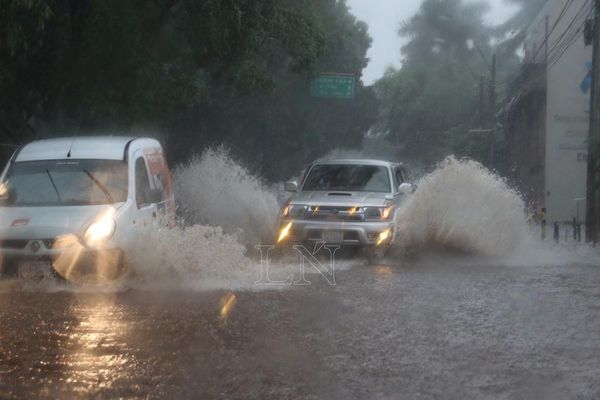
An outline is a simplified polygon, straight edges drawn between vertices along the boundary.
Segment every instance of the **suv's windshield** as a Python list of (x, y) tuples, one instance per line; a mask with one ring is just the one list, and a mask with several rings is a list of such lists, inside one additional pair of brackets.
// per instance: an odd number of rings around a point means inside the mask
[(37, 161), (16, 163), (11, 166), (5, 179), (4, 186), (6, 190), (4, 205), (9, 206), (50, 206), (73, 205), (93, 205), (110, 204), (125, 201), (127, 197), (128, 182), (127, 165), (124, 161), (110, 160), (59, 160), (57, 161)]
[(316, 165), (311, 170), (304, 185), (303, 190), (308, 191), (341, 191), (364, 192), (391, 192), (391, 188), (388, 169), (382, 166), (360, 165)]

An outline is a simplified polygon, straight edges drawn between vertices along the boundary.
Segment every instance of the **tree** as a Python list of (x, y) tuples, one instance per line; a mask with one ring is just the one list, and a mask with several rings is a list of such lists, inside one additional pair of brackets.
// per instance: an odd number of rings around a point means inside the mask
[(506, 52), (514, 52), (523, 42), (525, 38), (525, 30), (538, 14), (548, 0), (503, 0), (509, 4), (519, 5), (519, 11), (516, 13), (508, 20), (496, 28), (496, 34), (502, 37), (509, 37), (503, 42), (502, 46)]
[(490, 38), (490, 30), (483, 24), (483, 16), (489, 9), (489, 5), (483, 2), (477, 3), (466, 3), (461, 0), (425, 0), (422, 4), (418, 13), (407, 22), (403, 23), (399, 31), (400, 35), (409, 38), (409, 42), (401, 49), (406, 63), (430, 62), (435, 60), (438, 55), (444, 53), (450, 53), (457, 57), (470, 57), (476, 50), (475, 46), (487, 48)]
[[(247, 164), (263, 171), (268, 178), (279, 179), (339, 144), (358, 145), (374, 118), (375, 96), (358, 81), (356, 100), (345, 102), (309, 97), (310, 80), (321, 71), (354, 73), (358, 78), (367, 61), (366, 54), (370, 41), (366, 26), (352, 16), (343, 0), (202, 0), (78, 0), (8, 0), (0, 13), (0, 126), (5, 141), (24, 142), (35, 138), (73, 134), (150, 132), (163, 138), (170, 159), (182, 161), (211, 144), (226, 143)], [(264, 146), (274, 146), (267, 152)]]
[(404, 158), (429, 164), (440, 160), (448, 154), (466, 155), (480, 159), (484, 158), (484, 144), (480, 138), (469, 134), (470, 129), (477, 126), (481, 112), (478, 86), (481, 76), (489, 71), (486, 58), (491, 58), (490, 38), (493, 31), (483, 23), (483, 16), (488, 7), (485, 3), (470, 3), (459, 0), (425, 0), (417, 14), (400, 28), (400, 34), (409, 38), (409, 42), (403, 47), (404, 63), (399, 70), (390, 70), (375, 86), (381, 109), (376, 128), (400, 149)]

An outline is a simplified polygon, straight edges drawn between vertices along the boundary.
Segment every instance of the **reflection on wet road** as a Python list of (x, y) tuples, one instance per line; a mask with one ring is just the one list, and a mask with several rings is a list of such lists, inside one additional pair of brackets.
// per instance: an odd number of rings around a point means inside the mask
[(133, 290), (110, 293), (26, 290), (5, 286), (0, 293), (0, 398), (238, 398), (264, 399), (463, 398), (598, 398), (600, 394), (600, 268), (589, 266), (510, 268), (461, 264), (440, 266), (439, 261), (430, 265), (379, 265), (356, 267), (338, 274), (335, 288), (315, 276), (312, 285), (283, 290), (186, 292)]

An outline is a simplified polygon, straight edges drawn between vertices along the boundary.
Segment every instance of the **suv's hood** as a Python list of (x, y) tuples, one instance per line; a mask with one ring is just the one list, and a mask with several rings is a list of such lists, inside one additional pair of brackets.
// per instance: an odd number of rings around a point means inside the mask
[(112, 206), (104, 205), (97, 206), (76, 206), (54, 207), (0, 207), (0, 239), (50, 239), (65, 234), (78, 234), (82, 233), (83, 229), (97, 217), (108, 210)]
[(307, 191), (300, 192), (291, 198), (291, 203), (295, 204), (321, 206), (346, 206), (350, 207), (371, 206), (383, 206), (386, 200), (393, 198), (390, 194), (386, 193), (364, 192), (348, 192)]

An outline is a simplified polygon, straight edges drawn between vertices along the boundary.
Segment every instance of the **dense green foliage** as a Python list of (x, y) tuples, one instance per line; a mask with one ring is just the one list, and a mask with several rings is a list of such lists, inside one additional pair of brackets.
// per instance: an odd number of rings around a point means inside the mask
[(309, 96), (309, 83), (316, 73), (329, 71), (360, 74), (367, 62), (366, 55), (370, 42), (366, 26), (351, 16), (343, 0), (254, 0), (5, 0), (0, 10), (0, 131), (2, 142), (22, 142), (41, 137), (77, 134), (133, 133), (158, 135), (166, 144), (169, 156), (173, 161), (182, 161), (211, 144), (226, 144), (251, 167), (259, 169), (270, 179), (283, 178), (295, 171), (304, 163), (340, 145), (359, 145), (365, 132), (373, 122), (376, 112), (375, 98), (369, 89), (359, 85), (354, 101), (316, 99)]
[(469, 137), (468, 130), (479, 126), (481, 118), (478, 84), (487, 67), (483, 57), (490, 57), (490, 29), (483, 23), (483, 16), (488, 6), (484, 3), (478, 4), (466, 3), (461, 0), (424, 0), (417, 15), (401, 26), (400, 34), (410, 39), (403, 49), (403, 67), (398, 70), (389, 70), (376, 86), (382, 106), (378, 128), (386, 134), (390, 140), (398, 146), (405, 158), (428, 163), (437, 161), (451, 153), (482, 159), (485, 146), (480, 137)]

